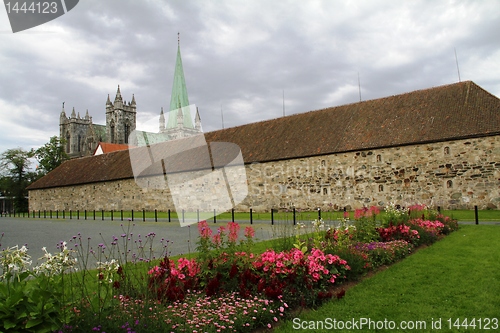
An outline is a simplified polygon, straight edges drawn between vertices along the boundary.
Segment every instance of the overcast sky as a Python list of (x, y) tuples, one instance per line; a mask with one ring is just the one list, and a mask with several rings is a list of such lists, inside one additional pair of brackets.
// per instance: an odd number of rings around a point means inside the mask
[(297, 1), (271, 1), (81, 0), (75, 8), (57, 19), (23, 32), (13, 34), (4, 7), (0, 9), (0, 152), (14, 147), (37, 148), (59, 133), (59, 117), (63, 101), (68, 115), (73, 107), (83, 117), (87, 109), (96, 124), (105, 124), (105, 104), (108, 93), (113, 101), (119, 84), (124, 100), (130, 101), (134, 93), (137, 104), (138, 128), (169, 105), (179, 31), (182, 58), (190, 102), (199, 108), (204, 132), (222, 128), (221, 107), (225, 128), (283, 116), (283, 92), (286, 115), (359, 101), (358, 74), (362, 100), (374, 99), (455, 82), (459, 80), (454, 49), (457, 53), (461, 80), (471, 80), (500, 98), (500, 0), (466, 1)]

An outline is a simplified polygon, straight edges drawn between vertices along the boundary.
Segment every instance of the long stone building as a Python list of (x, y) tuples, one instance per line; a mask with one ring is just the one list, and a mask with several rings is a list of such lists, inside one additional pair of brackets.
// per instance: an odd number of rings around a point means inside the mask
[[(343, 207), (356, 208), (373, 205), (383, 206), (390, 202), (404, 205), (420, 203), (442, 207), (446, 209), (478, 207), (496, 209), (500, 204), (500, 99), (473, 83), (468, 81), (378, 99), (318, 110), (206, 133), (204, 137), (208, 144), (215, 142), (230, 142), (239, 146), (244, 160), (248, 186), (248, 195), (235, 209), (240, 210), (268, 211), (274, 208), (339, 209)], [(130, 160), (130, 150), (69, 160), (29, 187), (29, 210), (86, 210), (174, 209), (169, 188), (142, 188), (136, 184)], [(176, 171), (188, 173), (197, 171), (188, 169)]]

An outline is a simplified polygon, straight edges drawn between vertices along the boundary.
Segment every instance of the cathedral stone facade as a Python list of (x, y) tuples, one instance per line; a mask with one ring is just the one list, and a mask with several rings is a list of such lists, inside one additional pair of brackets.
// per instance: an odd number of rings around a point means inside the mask
[(136, 127), (136, 102), (133, 94), (132, 99), (129, 103), (123, 100), (119, 85), (113, 104), (108, 96), (106, 104), (106, 125), (93, 124), (92, 118), (87, 111), (85, 117), (81, 117), (75, 113), (74, 107), (70, 117), (66, 116), (64, 105), (60, 116), (60, 137), (66, 141), (66, 153), (71, 157), (76, 157), (92, 155), (100, 142), (105, 142), (123, 144), (128, 144), (128, 139), (130, 134)]

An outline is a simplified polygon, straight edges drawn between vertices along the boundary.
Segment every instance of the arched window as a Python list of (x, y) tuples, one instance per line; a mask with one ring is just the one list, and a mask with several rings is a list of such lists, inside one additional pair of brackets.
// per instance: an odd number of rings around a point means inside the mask
[(450, 153), (450, 149), (447, 145), (445, 148), (444, 146), (444, 153), (445, 155), (449, 155)]
[(327, 188), (323, 188), (323, 195), (327, 195), (328, 193), (328, 189)]
[(124, 126), (124, 143), (128, 144), (128, 141), (130, 133), (130, 124), (127, 122)]
[(382, 160), (382, 158), (380, 154), (376, 155), (376, 160), (377, 162), (381, 162)]
[(80, 152), (81, 152), (81, 136), (82, 135), (78, 134), (78, 141), (77, 139), (78, 146), (77, 151)]
[(446, 187), (448, 188), (452, 188), (453, 187), (453, 183), (452, 180), (448, 180), (446, 183)]
[(110, 128), (110, 141), (111, 143), (115, 143), (115, 128), (114, 123), (111, 123)]
[(70, 142), (71, 137), (69, 132), (67, 132), (66, 137), (66, 153), (70, 154), (68, 153), (72, 152), (69, 150), (71, 149)]
[(381, 183), (378, 187), (379, 192), (383, 192), (384, 191), (384, 187)]

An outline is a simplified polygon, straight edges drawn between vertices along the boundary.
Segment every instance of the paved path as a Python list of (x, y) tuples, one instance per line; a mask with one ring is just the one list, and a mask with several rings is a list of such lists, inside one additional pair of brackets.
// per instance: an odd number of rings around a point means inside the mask
[[(180, 227), (179, 222), (169, 222), (139, 221), (131, 222), (127, 221), (59, 219), (18, 218), (0, 217), (0, 234), (5, 234), (0, 241), (0, 249), (17, 245), (27, 245), (34, 264), (44, 253), (41, 247), (46, 247), (48, 252), (53, 253), (57, 251), (56, 245), (61, 241), (67, 241), (72, 247), (70, 240), (80, 233), (84, 245), (88, 242), (93, 249), (97, 249), (100, 243), (107, 243), (109, 249), (114, 236), (118, 239), (121, 246), (121, 235), (126, 234), (129, 227), (129, 233), (133, 234), (131, 245), (134, 251), (137, 247), (133, 242), (138, 240), (139, 234), (143, 240), (148, 233), (156, 233), (153, 250), (156, 257), (161, 256), (163, 249), (161, 242), (162, 238), (166, 240), (163, 244), (168, 244), (168, 251), (170, 255), (185, 254), (196, 251), (196, 242), (198, 238), (198, 232), (196, 224), (186, 227)], [(278, 234), (276, 229), (279, 225), (271, 226), (269, 222), (265, 223), (254, 221), (255, 239), (262, 240), (269, 239)], [(215, 224), (210, 224), (211, 229), (215, 232), (219, 226), (225, 226), (227, 222), (219, 221)], [(241, 229), (239, 235), (243, 235), (244, 227), (251, 225), (248, 223), (240, 223)]]
[[(44, 253), (41, 247), (46, 247), (49, 252), (54, 254), (57, 250), (56, 245), (61, 241), (66, 241), (72, 246), (71, 238), (80, 234), (85, 245), (89, 244), (93, 249), (97, 249), (99, 243), (107, 243), (109, 248), (114, 236), (121, 240), (121, 235), (128, 232), (134, 235), (131, 243), (132, 251), (137, 250), (134, 240), (138, 240), (140, 234), (143, 240), (148, 233), (156, 233), (153, 245), (154, 256), (160, 257), (164, 249), (161, 243), (161, 239), (169, 240), (163, 244), (168, 244), (168, 255), (185, 254), (196, 251), (196, 242), (198, 238), (198, 232), (196, 224), (186, 227), (180, 227), (179, 222), (156, 222), (150, 219), (131, 222), (127, 221), (93, 220), (28, 218), (0, 217), (0, 233), (5, 235), (0, 240), (0, 249), (17, 245), (27, 245), (34, 264)], [(290, 234), (291, 221), (276, 221), (273, 227), (269, 221), (257, 221), (252, 224), (256, 232), (256, 240), (270, 239), (284, 234), (285, 229), (283, 225), (287, 224), (288, 234)], [(219, 226), (226, 225), (227, 221), (218, 220), (217, 224), (209, 223), (214, 233)], [(249, 222), (242, 222), (240, 234), (243, 235), (244, 226), (250, 226)], [(500, 224), (500, 222), (480, 222), (480, 224)], [(460, 224), (473, 224), (473, 221), (461, 221)]]

